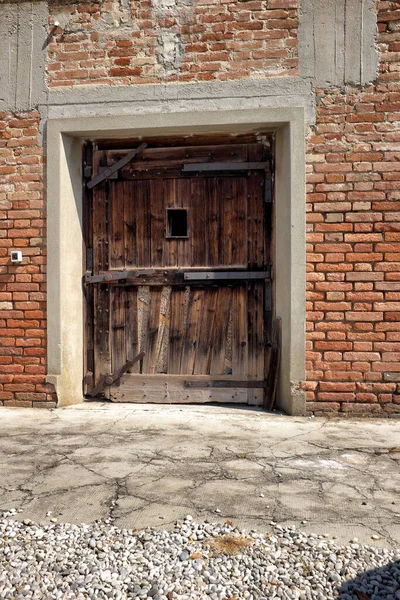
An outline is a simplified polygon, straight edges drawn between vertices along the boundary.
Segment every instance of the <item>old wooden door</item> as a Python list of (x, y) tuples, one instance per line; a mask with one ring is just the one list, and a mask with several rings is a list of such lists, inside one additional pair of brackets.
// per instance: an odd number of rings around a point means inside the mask
[[(269, 148), (262, 144), (230, 144), (230, 145), (143, 149), (125, 164), (128, 150), (96, 150), (93, 154), (93, 170), (86, 173), (93, 186), (87, 197), (86, 236), (88, 262), (86, 266), (85, 285), (87, 298), (86, 391), (92, 395), (100, 393), (115, 401), (144, 402), (235, 402), (263, 405), (271, 309), (270, 290), (270, 235), (271, 189)], [(122, 164), (113, 174), (104, 170), (108, 166)]]

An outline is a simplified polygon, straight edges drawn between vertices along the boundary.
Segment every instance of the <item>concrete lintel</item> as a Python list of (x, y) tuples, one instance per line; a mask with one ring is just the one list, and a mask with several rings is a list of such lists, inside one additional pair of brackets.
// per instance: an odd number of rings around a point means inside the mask
[(264, 79), (245, 79), (238, 81), (190, 83), (152, 84), (129, 86), (109, 86), (81, 85), (74, 88), (54, 88), (49, 90), (48, 105), (93, 104), (99, 104), (125, 102), (137, 102), (163, 100), (181, 100), (244, 97), (259, 97), (289, 95), (305, 96), (312, 93), (312, 86), (309, 80), (296, 77), (272, 77)]
[(115, 87), (83, 86), (59, 90), (50, 90), (48, 101), (49, 118), (76, 116), (127, 115), (134, 113), (166, 113), (186, 111), (235, 110), (256, 108), (268, 106), (275, 107), (303, 106), (306, 111), (306, 120), (311, 125), (315, 120), (315, 98), (309, 80), (295, 77), (277, 77), (269, 79), (226, 82), (143, 85)]
[(145, 114), (48, 119), (48, 313), (49, 371), (48, 380), (55, 384), (60, 406), (82, 402), (83, 356), (82, 230), (81, 144), (83, 139), (111, 137), (118, 138), (156, 135), (161, 136), (206, 133), (245, 133), (276, 130), (276, 218), (274, 226), (277, 258), (279, 262), (276, 279), (276, 314), (282, 318), (283, 340), (278, 406), (290, 414), (305, 413), (305, 399), (297, 384), (305, 378), (305, 155), (305, 122), (304, 107), (275, 108), (270, 107), (247, 110), (221, 110), (159, 114)]

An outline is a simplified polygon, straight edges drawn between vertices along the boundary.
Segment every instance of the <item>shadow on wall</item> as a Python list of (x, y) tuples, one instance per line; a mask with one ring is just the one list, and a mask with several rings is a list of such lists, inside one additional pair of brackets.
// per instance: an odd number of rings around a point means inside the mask
[(336, 600), (400, 600), (400, 560), (391, 562), (382, 567), (365, 571), (359, 574), (354, 578), (343, 583), (339, 590)]

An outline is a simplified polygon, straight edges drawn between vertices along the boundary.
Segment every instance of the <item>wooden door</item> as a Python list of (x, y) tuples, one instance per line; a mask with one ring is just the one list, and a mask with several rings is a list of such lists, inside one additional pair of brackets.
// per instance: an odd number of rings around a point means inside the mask
[(128, 150), (100, 150), (94, 152), (91, 190), (86, 218), (89, 263), (85, 275), (87, 301), (87, 392), (92, 395), (100, 393), (115, 401), (132, 402), (233, 402), (263, 405), (271, 311), (270, 300), (270, 213), (271, 209), (269, 149), (264, 144), (144, 149), (114, 173), (103, 170), (112, 165), (118, 166)]

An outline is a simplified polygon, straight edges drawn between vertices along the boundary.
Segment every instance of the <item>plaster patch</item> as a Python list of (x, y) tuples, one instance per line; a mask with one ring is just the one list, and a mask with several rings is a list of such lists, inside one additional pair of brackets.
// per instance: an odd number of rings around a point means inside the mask
[[(132, 19), (132, 10), (130, 0), (106, 0), (99, 3), (100, 13), (100, 18), (91, 19), (91, 31), (101, 33), (116, 29), (131, 28), (133, 24)], [(76, 19), (75, 8), (77, 7), (68, 5), (57, 5), (57, 8), (52, 10), (52, 15), (54, 20), (58, 21), (64, 33), (82, 31), (82, 23)]]
[(158, 45), (157, 54), (160, 65), (165, 71), (165, 75), (170, 75), (179, 71), (181, 66), (183, 53), (183, 46), (180, 34), (169, 29), (165, 28), (161, 28), (157, 41)]

